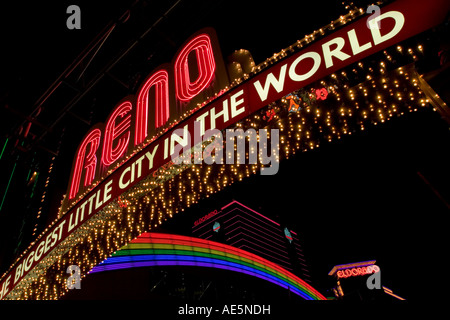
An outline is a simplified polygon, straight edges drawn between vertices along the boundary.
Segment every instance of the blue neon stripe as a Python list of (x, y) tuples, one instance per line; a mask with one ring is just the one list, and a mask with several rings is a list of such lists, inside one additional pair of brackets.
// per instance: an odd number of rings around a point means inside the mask
[(90, 272), (92, 273), (117, 270), (137, 267), (158, 266), (172, 266), (179, 265), (186, 266), (209, 267), (217, 268), (239, 272), (254, 276), (273, 283), (291, 291), (296, 294), (307, 300), (315, 300), (314, 297), (309, 295), (304, 292), (299, 290), (291, 285), (288, 285), (281, 280), (277, 278), (275, 280), (266, 274), (260, 274), (253, 271), (242, 270), (242, 268), (222, 265), (220, 264), (202, 262), (184, 261), (170, 261), (144, 261), (128, 263), (123, 263), (114, 265), (110, 265), (101, 267), (96, 267)]

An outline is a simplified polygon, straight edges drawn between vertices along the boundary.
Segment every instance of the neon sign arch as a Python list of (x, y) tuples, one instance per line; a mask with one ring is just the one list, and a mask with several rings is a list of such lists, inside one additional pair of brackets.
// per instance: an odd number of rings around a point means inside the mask
[(289, 290), (306, 300), (327, 300), (324, 296), (302, 279), (278, 265), (259, 256), (235, 247), (212, 241), (191, 237), (158, 233), (144, 233), (92, 269), (89, 273), (94, 273), (139, 267), (158, 266), (189, 266), (218, 268), (247, 274), (273, 283)]

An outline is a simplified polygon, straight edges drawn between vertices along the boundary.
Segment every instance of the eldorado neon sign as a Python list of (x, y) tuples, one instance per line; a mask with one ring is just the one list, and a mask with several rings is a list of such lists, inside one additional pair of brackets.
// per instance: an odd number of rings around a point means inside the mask
[[(160, 67), (145, 81), (136, 97), (126, 98), (112, 111), (105, 125), (97, 125), (88, 132), (78, 148), (68, 193), (62, 210), (65, 214), (47, 228), (2, 277), (0, 285), (0, 298), (7, 296), (27, 275), (31, 270), (92, 216), (114, 199), (170, 160), (170, 152), (177, 140), (171, 135), (176, 128), (194, 132), (194, 124), (199, 121), (202, 135), (208, 129), (223, 129), (246, 117), (272, 102), (286, 95), (344, 67), (437, 25), (446, 17), (450, 3), (446, 0), (412, 1), (398, 0), (382, 8), (382, 12), (372, 23), (382, 22), (381, 29), (368, 29), (364, 18), (344, 27), (330, 35), (311, 44), (305, 49), (287, 56), (247, 80), (196, 108), (197, 104), (203, 102), (225, 87), (219, 71), (223, 66), (219, 50), (215, 49), (214, 41), (208, 42), (212, 33), (205, 32), (192, 37), (176, 56), (174, 64)], [(162, 129), (171, 120), (189, 111), (190, 115), (172, 126)], [(198, 72), (191, 74), (190, 62), (193, 58)], [(150, 98), (154, 99), (154, 110), (150, 109)]]
[(344, 269), (346, 270), (340, 270), (336, 273), (338, 278), (346, 278), (356, 276), (362, 276), (378, 272), (381, 271), (379, 267), (375, 265), (371, 265), (369, 266), (359, 267)]

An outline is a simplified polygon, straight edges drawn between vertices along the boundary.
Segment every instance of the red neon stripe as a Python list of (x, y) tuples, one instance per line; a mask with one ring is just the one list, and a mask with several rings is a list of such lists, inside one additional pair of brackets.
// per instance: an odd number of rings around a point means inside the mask
[(246, 206), (235, 200), (232, 201), (232, 202), (225, 206), (220, 210), (222, 210), (226, 208), (234, 203), (236, 203), (249, 210), (264, 218), (277, 225), (278, 226), (280, 226), (280, 224), (259, 213), (252, 209)]
[(257, 253), (265, 254), (266, 256), (270, 256), (271, 258), (279, 261), (281, 267), (287, 269), (289, 269), (288, 268), (292, 270), (293, 269), (286, 266), (282, 266), (282, 264), (288, 263), (287, 262), (282, 260), (282, 259), (277, 258), (267, 254), (259, 250), (254, 248), (255, 247), (250, 247), (249, 245), (244, 243), (244, 244), (239, 245), (238, 248), (245, 250), (244, 248), (247, 248), (252, 250)]
[(147, 138), (148, 132), (148, 121), (149, 99), (149, 91), (154, 85), (155, 89), (155, 129), (165, 124), (169, 117), (170, 102), (169, 101), (169, 76), (167, 71), (163, 69), (152, 74), (145, 82), (142, 86), (139, 92), (136, 103), (136, 118), (135, 141), (136, 146), (142, 143)]
[[(265, 224), (266, 227), (259, 226), (260, 228), (265, 230), (275, 235), (267, 235), (277, 239), (276, 235), (277, 236), (280, 237), (279, 229), (273, 225), (266, 224), (268, 223), (260, 219), (252, 216), (252, 218), (262, 222)], [(231, 220), (235, 218), (240, 217), (252, 223), (253, 222), (248, 219), (247, 219), (239, 214), (235, 214), (233, 217), (224, 222), (224, 224)], [(244, 212), (238, 208), (236, 208), (229, 212), (230, 213), (231, 213), (236, 210), (240, 211), (240, 212), (245, 214), (245, 212)], [(268, 226), (277, 230), (277, 232), (276, 232), (267, 228), (266, 228)], [(227, 226), (227, 228), (229, 228), (237, 222), (235, 222), (232, 224)]]
[[(130, 128), (131, 120), (131, 115), (132, 105), (130, 101), (126, 101), (121, 104), (114, 110), (109, 118), (105, 129), (105, 133), (103, 149), (102, 154), (102, 163), (107, 166), (111, 165), (125, 153), (129, 143), (130, 137), (130, 132), (125, 132)], [(123, 120), (117, 125), (115, 124), (115, 120), (120, 116)], [(113, 147), (113, 141), (118, 138), (116, 146), (117, 147)]]
[[(230, 243), (230, 246), (233, 246), (241, 241), (243, 241), (252, 244), (256, 246), (264, 249), (268, 251), (273, 254), (278, 255), (278, 258), (272, 255), (270, 255), (266, 253), (266, 255), (270, 256), (273, 258), (283, 262), (283, 263), (287, 263), (289, 261), (286, 261), (282, 258), (287, 258), (287, 253), (288, 252), (284, 251), (281, 253), (279, 253), (273, 250), (263, 247), (262, 246), (247, 238), (242, 238), (232, 243)], [(255, 238), (247, 235), (248, 237), (257, 241), (259, 240)], [(238, 233), (241, 234), (243, 233)]]
[[(94, 178), (96, 169), (97, 161), (96, 153), (98, 148), (100, 144), (101, 132), (99, 128), (92, 130), (85, 138), (79, 147), (73, 173), (69, 195), (69, 199), (73, 199), (79, 191), (80, 182), (82, 173), (84, 165), (85, 171), (85, 177), (84, 186), (89, 186)], [(90, 144), (90, 150), (86, 156), (86, 149)]]
[[(262, 231), (261, 229), (262, 229), (266, 230), (270, 232), (271, 231), (261, 226), (259, 226), (259, 230), (260, 234), (257, 234), (248, 229), (247, 229), (242, 226), (239, 226), (225, 233), (227, 235), (234, 232), (240, 228), (266, 239), (268, 241), (281, 247), (282, 248), (278, 248), (278, 250), (283, 250), (284, 247), (278, 243), (277, 244), (277, 240), (282, 240), (281, 235), (282, 234), (278, 234), (278, 238), (274, 236)], [(239, 222), (243, 225), (251, 227), (252, 226), (248, 224), (241, 220), (239, 220), (229, 225), (225, 228), (228, 229), (232, 226)], [(251, 221), (242, 217), (245, 220), (250, 222), (251, 224)], [(262, 234), (266, 235), (267, 236), (267, 237), (263, 237)], [(269, 237), (272, 239), (266, 238), (268, 237)], [(230, 239), (234, 237), (234, 236), (230, 238)]]
[[(187, 102), (189, 101), (209, 85), (213, 79), (216, 67), (211, 42), (209, 36), (206, 34), (200, 34), (200, 35), (191, 40), (181, 51), (178, 55), (174, 65), (175, 73), (176, 93), (178, 100)], [(193, 51), (195, 51), (198, 69), (198, 78), (191, 82), (189, 73), (188, 58), (189, 54)]]
[(197, 237), (202, 238), (206, 235), (206, 234), (211, 233), (210, 229), (208, 228), (207, 232), (206, 230), (203, 234), (201, 234)]

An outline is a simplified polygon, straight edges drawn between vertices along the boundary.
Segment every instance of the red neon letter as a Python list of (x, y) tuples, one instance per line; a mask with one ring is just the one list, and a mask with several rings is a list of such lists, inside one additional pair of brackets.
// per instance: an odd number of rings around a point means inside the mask
[[(175, 62), (174, 69), (175, 67), (175, 78), (177, 98), (181, 101), (189, 101), (199, 93), (207, 86), (210, 84), (213, 78), (216, 66), (210, 39), (207, 34), (201, 34), (190, 41), (182, 50), (179, 54)], [(190, 53), (195, 50), (196, 57), (198, 68), (198, 78), (191, 82), (189, 71), (188, 58)]]
[(135, 144), (136, 146), (142, 143), (148, 135), (148, 118), (149, 96), (149, 90), (153, 85), (155, 88), (155, 129), (165, 124), (169, 117), (169, 92), (168, 73), (164, 69), (156, 72), (150, 77), (148, 78), (140, 91), (137, 99), (136, 114)]
[[(107, 166), (109, 166), (122, 156), (127, 149), (130, 138), (130, 133), (128, 130), (130, 126), (131, 118), (130, 112), (132, 109), (132, 105), (130, 101), (125, 101), (117, 107), (109, 117), (105, 130), (104, 142), (102, 154), (102, 163)], [(117, 145), (113, 148), (113, 141), (118, 138)], [(116, 121), (119, 117), (123, 119), (121, 122), (116, 125)]]
[[(88, 134), (81, 144), (79, 148), (77, 156), (70, 189), (69, 199), (73, 199), (78, 192), (83, 168), (86, 170), (85, 173), (84, 186), (89, 186), (94, 178), (97, 161), (97, 158), (95, 154), (100, 144), (101, 132), (99, 129), (94, 129)], [(86, 156), (86, 150), (89, 144), (90, 148), (88, 153)]]

